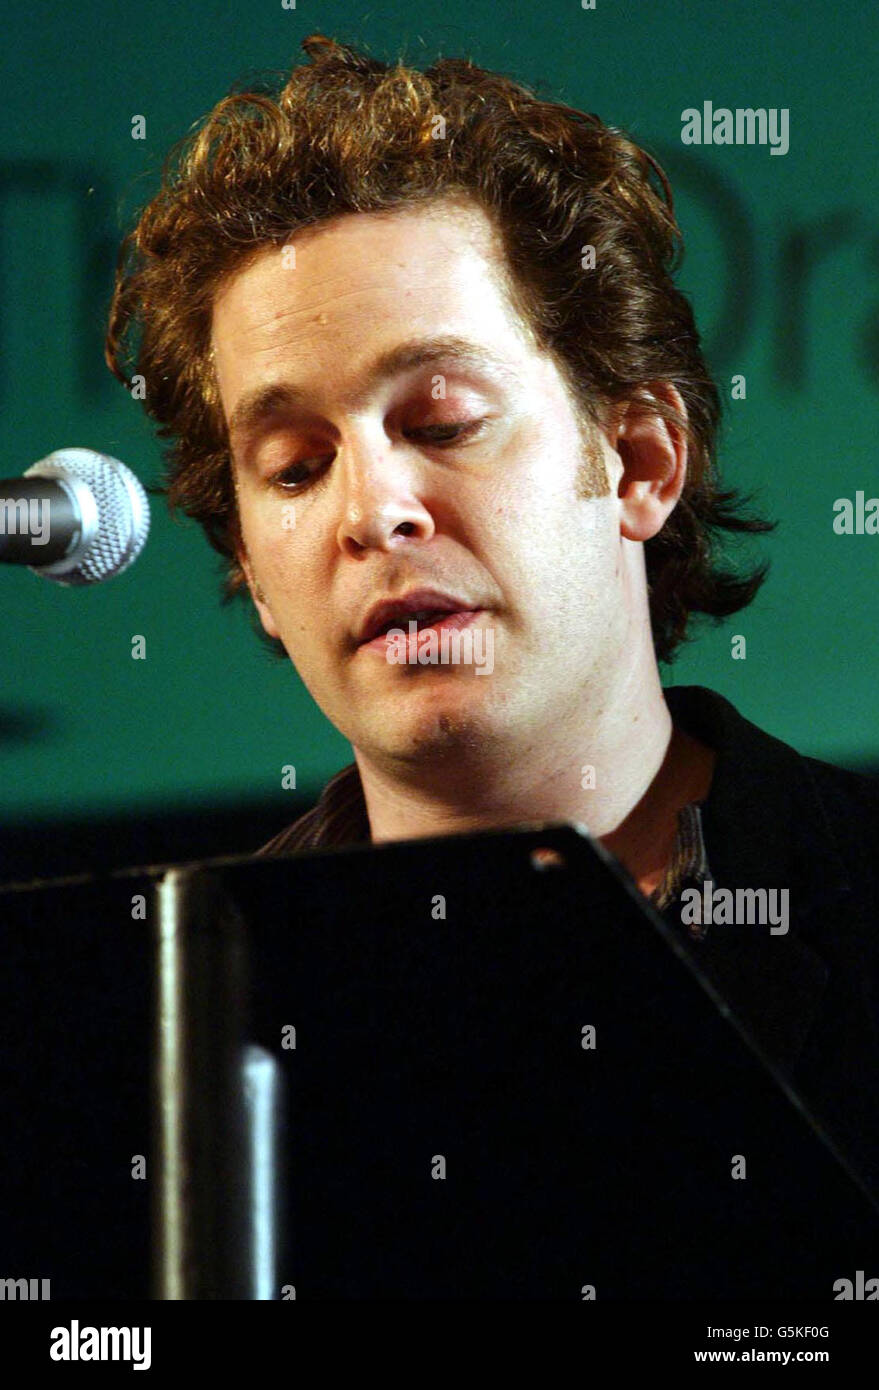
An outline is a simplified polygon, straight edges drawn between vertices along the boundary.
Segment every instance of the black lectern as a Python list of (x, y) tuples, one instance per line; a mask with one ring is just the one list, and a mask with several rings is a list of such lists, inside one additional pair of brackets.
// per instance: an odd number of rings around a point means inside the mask
[(745, 1033), (666, 923), (648, 907), (610, 856), (574, 826), (538, 827), (274, 859), (241, 857), (0, 891), (4, 962), (0, 990), (3, 1042), (0, 1277), (51, 1280), (51, 1297), (596, 1299), (800, 1297), (832, 1301), (834, 1281), (879, 1268), (879, 1209), (867, 1185)]

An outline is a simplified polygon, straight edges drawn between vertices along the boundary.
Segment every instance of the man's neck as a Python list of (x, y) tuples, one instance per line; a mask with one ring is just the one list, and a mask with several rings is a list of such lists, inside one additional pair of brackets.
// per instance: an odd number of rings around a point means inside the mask
[(622, 862), (636, 880), (639, 889), (647, 898), (661, 884), (672, 856), (677, 835), (679, 811), (689, 803), (704, 800), (710, 788), (716, 757), (714, 751), (675, 725), (662, 766), (645, 794), (615, 831), (600, 837), (604, 846)]
[(657, 678), (649, 700), (642, 694), (636, 711), (625, 719), (615, 707), (613, 717), (576, 736), (556, 729), (556, 753), (547, 738), (531, 749), (521, 749), (498, 766), (482, 760), (470, 749), (466, 758), (450, 759), (439, 768), (402, 780), (355, 749), (374, 842), (446, 835), (533, 822), (573, 820), (584, 825), (627, 868), (646, 897), (661, 882), (675, 845), (678, 812), (683, 806), (708, 794), (715, 759), (713, 751), (673, 724)]

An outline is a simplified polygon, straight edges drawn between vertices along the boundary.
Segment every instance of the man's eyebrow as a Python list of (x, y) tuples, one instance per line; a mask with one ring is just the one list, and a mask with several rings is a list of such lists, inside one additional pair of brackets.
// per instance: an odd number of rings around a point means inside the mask
[[(367, 372), (364, 386), (351, 403), (355, 407), (366, 398), (380, 380), (439, 360), (451, 360), (459, 365), (485, 370), (504, 379), (511, 385), (520, 385), (519, 378), (509, 365), (486, 348), (461, 337), (447, 336), (405, 342), (380, 354)], [(236, 404), (229, 421), (229, 438), (254, 432), (264, 420), (285, 410), (300, 406), (306, 401), (307, 393), (295, 384), (281, 381), (258, 387), (244, 394)]]

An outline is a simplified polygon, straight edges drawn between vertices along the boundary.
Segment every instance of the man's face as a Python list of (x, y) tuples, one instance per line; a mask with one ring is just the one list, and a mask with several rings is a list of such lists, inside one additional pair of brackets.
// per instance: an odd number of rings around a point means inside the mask
[[(560, 371), (534, 343), (503, 289), (500, 248), (487, 216), (472, 204), (446, 200), (418, 210), (348, 216), (298, 235), (290, 249), (264, 249), (217, 293), (212, 321), (215, 368), (230, 435), (248, 577), (264, 596), (256, 603), (268, 634), (279, 637), (316, 702), (359, 752), (383, 766), (414, 764), (469, 748), (508, 758), (569, 720), (573, 730), (586, 708), (596, 708), (619, 661), (631, 615), (619, 562), (618, 457), (599, 434), (591, 456)], [(470, 625), (492, 633), (493, 670), (480, 675), (476, 664), (395, 664), (381, 643), (358, 644), (367, 613), (376, 602), (425, 588), (441, 591), (478, 613)], [(246, 398), (266, 386), (279, 386), (272, 409), (234, 425)]]

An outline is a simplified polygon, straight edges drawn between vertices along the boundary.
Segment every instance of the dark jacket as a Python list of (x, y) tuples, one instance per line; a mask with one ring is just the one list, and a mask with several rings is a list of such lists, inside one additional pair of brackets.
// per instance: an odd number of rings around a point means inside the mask
[[(708, 874), (714, 888), (789, 889), (790, 922), (787, 934), (771, 934), (767, 925), (710, 924), (698, 940), (682, 925), (680, 897), (662, 912), (769, 1059), (775, 1062), (879, 1196), (879, 800), (879, 781), (802, 755), (742, 717), (724, 697), (703, 687), (667, 687), (664, 693), (674, 722), (717, 751), (711, 788), (700, 809)], [(335, 793), (264, 847), (264, 853), (285, 853), (368, 838), (368, 824), (358, 780), (349, 769), (334, 780)]]
[[(879, 1197), (879, 819), (879, 780), (802, 755), (742, 717), (725, 698), (700, 687), (677, 687), (664, 692), (674, 720), (718, 752), (711, 788), (702, 808), (705, 843), (715, 883), (728, 887), (790, 887), (790, 928), (787, 935), (771, 936), (764, 926), (713, 925), (702, 941), (686, 943), (715, 985), (866, 1178)], [(673, 909), (663, 914), (668, 921), (681, 918)]]

